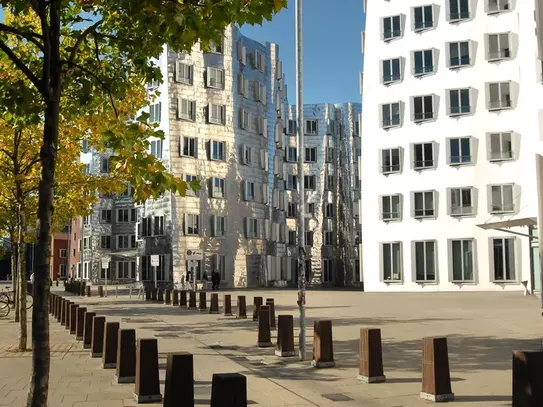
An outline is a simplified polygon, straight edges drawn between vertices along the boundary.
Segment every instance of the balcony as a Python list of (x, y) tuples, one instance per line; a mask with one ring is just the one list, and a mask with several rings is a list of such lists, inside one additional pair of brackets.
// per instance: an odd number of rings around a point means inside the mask
[(434, 112), (422, 112), (418, 113), (414, 113), (413, 120), (416, 123), (424, 122), (425, 121), (432, 120), (436, 117), (434, 117)]
[(431, 28), (433, 28), (434, 24), (433, 21), (416, 21), (414, 25), (414, 29), (416, 33), (417, 32), (425, 30)]

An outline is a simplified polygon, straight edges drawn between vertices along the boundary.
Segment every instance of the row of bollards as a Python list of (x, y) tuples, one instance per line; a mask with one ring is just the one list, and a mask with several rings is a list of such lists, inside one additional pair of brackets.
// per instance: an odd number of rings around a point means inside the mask
[[(137, 403), (153, 403), (163, 401), (163, 405), (168, 407), (181, 406), (194, 406), (194, 372), (193, 355), (189, 353), (168, 353), (167, 360), (165, 386), (163, 400), (160, 392), (158, 339), (136, 339), (136, 329), (120, 329), (119, 322), (106, 322), (106, 318), (95, 313), (57, 294), (49, 294), (49, 312), (53, 317), (82, 343), (84, 349), (89, 349), (92, 358), (102, 358), (102, 369), (115, 369), (115, 380), (119, 383), (135, 383), (134, 397)], [(213, 373), (211, 407), (247, 407), (247, 386), (246, 377), (237, 373)], [(215, 307), (218, 311), (218, 299)]]

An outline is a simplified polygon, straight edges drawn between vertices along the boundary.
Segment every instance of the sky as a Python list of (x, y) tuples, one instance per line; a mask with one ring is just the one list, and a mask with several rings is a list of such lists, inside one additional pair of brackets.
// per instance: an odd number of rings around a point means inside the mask
[[(304, 0), (303, 5), (303, 37), (304, 87), (303, 92), (304, 104), (323, 103), (362, 102), (359, 90), (359, 74), (362, 70), (361, 33), (364, 27), (363, 0)], [(288, 8), (276, 15), (271, 22), (264, 22), (262, 26), (244, 26), (240, 29), (244, 35), (261, 42), (272, 42), (279, 45), (279, 57), (283, 62), (283, 71), (287, 77), (289, 103), (295, 105), (295, 0), (288, 0)]]

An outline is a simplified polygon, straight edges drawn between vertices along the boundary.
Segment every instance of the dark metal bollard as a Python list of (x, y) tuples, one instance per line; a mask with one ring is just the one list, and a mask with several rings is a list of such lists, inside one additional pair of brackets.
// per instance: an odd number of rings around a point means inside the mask
[(266, 300), (266, 306), (267, 304), (270, 308), (270, 327), (272, 330), (276, 329), (275, 307), (274, 299), (273, 298), (269, 298), (267, 299)]
[(136, 368), (136, 374), (135, 391), (134, 396), (137, 403), (142, 403), (161, 402), (162, 398), (160, 393), (159, 378), (158, 349), (158, 343), (157, 339), (138, 339), (137, 343)]
[(207, 292), (203, 291), (199, 293), (199, 310), (200, 312), (204, 312), (207, 311), (207, 298), (206, 293)]
[(118, 333), (120, 325), (118, 322), (107, 322), (105, 328), (105, 332), (103, 344), (102, 363), (102, 367), (105, 369), (112, 369), (116, 368), (117, 357), (118, 343)]
[(239, 319), (246, 319), (247, 317), (246, 304), (246, 298), (243, 294), (243, 296), (238, 296), (237, 299), (237, 312), (236, 317)]
[(275, 351), (275, 356), (286, 357), (295, 356), (296, 354), (294, 347), (294, 340), (293, 319), (293, 315), (279, 315), (278, 318), (277, 343), (277, 348)]
[(181, 292), (180, 290), (180, 295), (179, 306), (182, 307), (187, 307), (187, 291), (183, 290)]
[(259, 319), (259, 315), (258, 313), (259, 309), (263, 304), (263, 298), (261, 297), (254, 297), (253, 306), (253, 321), (257, 321)]
[(231, 299), (231, 295), (229, 294), (225, 294), (224, 297), (224, 315), (227, 316), (232, 316), (232, 310)]
[(83, 344), (83, 348), (85, 349), (89, 349), (91, 348), (92, 338), (92, 332), (93, 320), (96, 315), (96, 313), (92, 312), (86, 312), (84, 317), (84, 321)]
[(211, 296), (210, 305), (210, 309), (209, 313), (212, 314), (219, 314), (219, 303), (218, 294), (216, 293), (212, 293)]
[(177, 290), (173, 290), (172, 293), (172, 306), (178, 306), (179, 304), (179, 291)]
[(83, 307), (79, 307), (77, 310), (76, 332), (76, 340), (80, 340), (79, 341), (83, 340), (84, 328), (85, 313), (87, 312), (87, 308)]
[(360, 331), (360, 362), (358, 378), (360, 380), (367, 383), (377, 383), (386, 381), (383, 369), (382, 347), (381, 338), (381, 333), (380, 329), (374, 329), (362, 328)]
[(96, 358), (102, 357), (103, 349), (104, 337), (105, 321), (105, 317), (99, 316), (95, 316), (93, 319), (92, 330), (91, 353), (91, 357)]
[(69, 328), (70, 334), (76, 334), (77, 313), (78, 311), (79, 305), (77, 304), (71, 304), (69, 310)]
[(212, 391), (210, 407), (247, 407), (247, 383), (246, 376), (236, 373), (220, 373), (212, 375)]
[(257, 343), (258, 347), (272, 347), (270, 326), (269, 307), (267, 306), (260, 306), (258, 313), (258, 341)]
[(331, 320), (318, 320), (314, 322), (314, 332), (313, 357), (312, 366), (318, 368), (328, 368), (335, 367), (335, 363), (334, 359), (333, 350), (332, 324)]
[(135, 383), (136, 371), (136, 331), (133, 329), (122, 329), (118, 331), (118, 342), (115, 381), (116, 379), (117, 383)]
[(167, 361), (164, 396), (164, 407), (185, 407), (194, 406), (194, 381), (193, 354), (182, 352), (184, 353), (169, 353), (167, 357)]

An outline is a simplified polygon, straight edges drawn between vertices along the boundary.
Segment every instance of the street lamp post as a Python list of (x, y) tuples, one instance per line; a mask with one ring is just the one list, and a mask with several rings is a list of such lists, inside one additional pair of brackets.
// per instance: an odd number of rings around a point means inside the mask
[(301, 361), (305, 360), (306, 355), (305, 308), (305, 296), (306, 292), (305, 287), (306, 283), (305, 278), (305, 205), (304, 178), (304, 129), (303, 106), (303, 49), (302, 26), (302, 0), (296, 0), (296, 19), (295, 23), (296, 29), (296, 105), (297, 127), (297, 142), (298, 166), (297, 170), (299, 203), (298, 208), (298, 258), (299, 282), (298, 301), (300, 321), (299, 342), (299, 357)]

